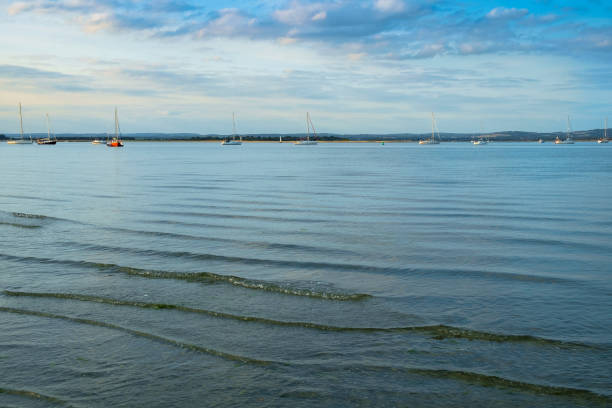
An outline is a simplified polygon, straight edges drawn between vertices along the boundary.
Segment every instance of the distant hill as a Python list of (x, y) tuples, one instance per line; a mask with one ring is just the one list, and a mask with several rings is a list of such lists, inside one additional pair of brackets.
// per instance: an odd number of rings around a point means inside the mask
[[(565, 138), (565, 132), (555, 132), (547, 133), (516, 131), (497, 132), (477, 134), (469, 133), (441, 133), (440, 137), (442, 141), (452, 142), (469, 141), (479, 137), (483, 137), (493, 141), (537, 141), (541, 139), (545, 141), (552, 141), (558, 137)], [(374, 141), (378, 140), (391, 141), (416, 141), (430, 137), (432, 133), (422, 133), (418, 134), (410, 133), (388, 134), (340, 134), (322, 133), (317, 135), (317, 140), (332, 141)], [(224, 139), (232, 135), (184, 133), (126, 133), (121, 135), (124, 140), (178, 141), (215, 141)], [(285, 134), (271, 133), (269, 134), (243, 134), (242, 138), (246, 141), (278, 141), (282, 135), (283, 141), (292, 141), (305, 138), (307, 134)], [(97, 138), (106, 139), (107, 133), (96, 133), (68, 134), (62, 133), (55, 136), (62, 141), (88, 141)], [(595, 129), (591, 130), (575, 131), (571, 134), (574, 140), (584, 141), (595, 140), (603, 136), (603, 129)], [(4, 135), (0, 134), (0, 139), (19, 138), (19, 134), (10, 134)], [(36, 138), (46, 137), (47, 133), (33, 133), (31, 137)]]

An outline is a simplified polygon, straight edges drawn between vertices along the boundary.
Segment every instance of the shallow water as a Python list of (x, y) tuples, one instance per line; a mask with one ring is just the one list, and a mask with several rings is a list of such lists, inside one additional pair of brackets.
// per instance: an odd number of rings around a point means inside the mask
[(0, 405), (5, 406), (335, 406), (544, 406), (557, 407), (612, 405), (612, 251), (612, 147), (586, 143), (569, 146), (501, 143), (482, 146), (456, 143), (431, 146), (397, 143), (333, 143), (310, 146), (257, 142), (223, 147), (216, 143), (140, 143), (116, 149), (82, 143), (61, 143), (55, 146), (0, 146), (0, 291)]

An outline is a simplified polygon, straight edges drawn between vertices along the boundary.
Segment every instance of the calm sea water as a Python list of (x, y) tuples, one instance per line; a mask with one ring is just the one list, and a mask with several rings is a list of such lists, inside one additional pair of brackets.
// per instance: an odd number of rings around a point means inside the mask
[(150, 407), (233, 406), (275, 407), (400, 406), (540, 407), (609, 406), (612, 399), (612, 146), (581, 143), (571, 146), (515, 144), (417, 146), (413, 144), (321, 144), (313, 147), (265, 142), (223, 147), (216, 143), (128, 143), (122, 150), (82, 143), (62, 143), (55, 146), (0, 146), (0, 406)]

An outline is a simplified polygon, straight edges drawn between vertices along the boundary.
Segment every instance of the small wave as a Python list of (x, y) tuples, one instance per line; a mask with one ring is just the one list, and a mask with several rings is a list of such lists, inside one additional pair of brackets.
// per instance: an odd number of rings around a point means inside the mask
[(491, 387), (511, 389), (529, 393), (576, 398), (595, 403), (612, 403), (612, 399), (608, 396), (600, 394), (584, 389), (545, 385), (524, 382), (507, 379), (502, 377), (477, 373), (473, 372), (438, 369), (410, 368), (409, 371), (413, 373), (438, 378), (457, 380), (485, 387)]
[(48, 216), (36, 214), (32, 214), (17, 212), (12, 212), (12, 215), (15, 217), (21, 218), (38, 219), (45, 219), (49, 218)]
[(250, 364), (260, 365), (279, 364), (283, 363), (273, 361), (261, 360), (243, 356), (228, 353), (205, 347), (179, 341), (149, 333), (101, 321), (73, 317), (38, 311), (29, 310), (4, 307), (0, 307), (0, 312), (48, 318), (59, 319), (72, 322), (111, 329), (127, 333), (136, 336), (182, 348), (234, 361)]
[(313, 252), (318, 254), (325, 253), (335, 255), (343, 254), (344, 255), (355, 255), (355, 252), (338, 249), (331, 249), (323, 247), (281, 243), (260, 241), (249, 241), (236, 239), (213, 237), (192, 235), (188, 234), (176, 233), (161, 231), (137, 230), (133, 229), (113, 227), (102, 227), (108, 231), (118, 232), (144, 236), (165, 237), (179, 239), (198, 241), (218, 242), (270, 249), (290, 250), (306, 252)]
[(27, 390), (9, 389), (11, 388), (0, 387), (0, 394), (5, 394), (10, 395), (27, 397), (33, 399), (41, 400), (52, 403), (60, 405), (69, 406), (68, 403), (62, 400), (55, 397), (49, 396), (32, 391)]
[(412, 367), (385, 365), (344, 364), (331, 366), (327, 364), (295, 364), (302, 366), (310, 366), (332, 372), (349, 370), (354, 373), (361, 371), (366, 375), (370, 372), (390, 372), (394, 375), (403, 374), (413, 374), (441, 379), (453, 380), (484, 387), (505, 389), (534, 394), (562, 397), (592, 404), (602, 404), (607, 407), (612, 401), (612, 397), (584, 389), (524, 382), (505, 378), (498, 376), (478, 373), (469, 371)]
[(219, 283), (225, 283), (248, 289), (259, 290), (287, 295), (299, 296), (338, 301), (360, 301), (372, 297), (368, 294), (358, 293), (346, 293), (302, 288), (265, 281), (253, 280), (230, 275), (224, 275), (207, 272), (199, 272), (189, 273), (152, 270), (117, 265), (84, 261), (63, 260), (35, 257), (24, 257), (4, 254), (0, 254), (1, 259), (17, 261), (29, 261), (47, 264), (53, 264), (77, 267), (95, 268), (101, 270), (154, 279), (172, 279), (196, 282)]
[[(299, 296), (340, 301), (357, 301), (366, 299), (371, 297), (371, 295), (365, 294), (347, 294), (341, 293), (298, 288), (286, 285), (282, 285), (266, 281), (252, 280), (230, 275), (223, 275), (207, 272), (184, 273), (178, 272), (158, 271), (112, 265), (119, 272), (147, 278), (175, 279), (179, 280), (194, 281), (222, 282), (249, 289), (279, 293), (287, 295)], [(99, 264), (106, 267), (110, 265)]]
[(542, 345), (549, 345), (566, 348), (570, 347), (597, 348), (591, 345), (544, 338), (528, 335), (514, 335), (493, 333), (443, 325), (392, 327), (348, 327), (328, 325), (309, 322), (289, 321), (282, 321), (260, 317), (237, 315), (221, 312), (170, 304), (130, 301), (111, 298), (80, 294), (39, 292), (27, 292), (3, 290), (4, 295), (13, 296), (66, 299), (115, 305), (136, 307), (150, 309), (157, 309), (176, 310), (185, 312), (203, 314), (215, 317), (250, 322), (281, 326), (299, 327), (324, 331), (347, 332), (415, 332), (427, 334), (436, 340), (443, 340), (451, 338), (458, 339), (477, 340), (495, 342), (507, 342), (534, 343)]
[(389, 266), (378, 266), (362, 264), (356, 264), (324, 262), (253, 258), (219, 255), (207, 253), (197, 253), (185, 251), (170, 251), (124, 247), (116, 247), (70, 241), (65, 241), (64, 245), (91, 250), (109, 252), (123, 252), (150, 257), (155, 256), (166, 258), (186, 258), (205, 261), (217, 261), (249, 265), (259, 265), (277, 267), (307, 269), (324, 269), (342, 271), (360, 272), (376, 274), (421, 275), (429, 275), (436, 274), (453, 277), (462, 276), (486, 277), (495, 279), (518, 280), (546, 283), (570, 283), (574, 284), (578, 281), (572, 279), (516, 273), (481, 270), (443, 269), (423, 269)]
[(203, 212), (172, 211), (152, 210), (148, 210), (146, 211), (139, 211), (139, 213), (147, 213), (156, 215), (173, 216), (195, 217), (197, 218), (234, 219), (255, 220), (279, 222), (290, 222), (313, 223), (322, 223), (329, 221), (325, 219), (303, 218), (272, 217), (270, 216), (253, 215), (237, 214), (217, 213), (213, 212), (209, 213)]
[(0, 222), (0, 225), (12, 226), (13, 227), (28, 229), (34, 229), (42, 227), (39, 225), (35, 225), (23, 224), (7, 222)]

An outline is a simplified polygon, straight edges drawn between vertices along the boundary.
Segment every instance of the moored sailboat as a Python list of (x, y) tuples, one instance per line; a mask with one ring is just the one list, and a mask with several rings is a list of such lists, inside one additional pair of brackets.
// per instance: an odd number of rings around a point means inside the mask
[[(434, 113), (433, 112), (431, 113), (432, 119), (432, 134), (431, 138), (427, 139), (420, 140), (418, 143), (421, 145), (438, 144), (440, 144), (439, 138), (440, 138), (439, 134), (439, 130), (437, 129), (437, 125), (436, 125)], [(437, 130), (438, 135), (438, 139), (436, 139), (435, 134)]]
[(597, 143), (602, 144), (608, 143), (607, 134), (607, 117), (605, 120), (604, 130), (604, 134), (603, 138), (598, 139)]
[(46, 119), (48, 131), (48, 135), (47, 138), (36, 139), (36, 143), (39, 145), (55, 145), (57, 141), (57, 140), (54, 133), (54, 138), (52, 139), (50, 135), (50, 127), (49, 116), (47, 112), (46, 117)]
[(122, 141), (120, 137), (120, 131), (117, 112), (117, 107), (115, 107), (115, 135), (109, 140), (107, 134), (107, 138), (106, 145), (109, 147), (122, 147), (124, 146)]
[(242, 143), (242, 138), (240, 135), (240, 140), (236, 140), (236, 129), (235, 118), (235, 114), (233, 111), (232, 114), (233, 128), (232, 139), (227, 138), (220, 144), (223, 145), (241, 145)]
[(572, 138), (571, 137), (572, 130), (571, 129), (571, 124), (569, 116), (568, 116), (567, 120), (567, 124), (566, 139), (561, 139), (558, 135), (555, 141), (555, 144), (574, 144), (574, 142)]
[(316, 138), (316, 131), (314, 126), (310, 118), (309, 113), (308, 111), (306, 116), (307, 128), (307, 132), (306, 139), (301, 140), (294, 142), (294, 145), (316, 145), (319, 143), (318, 142), (314, 140), (310, 140), (310, 128), (312, 127), (313, 134), (313, 138)]
[(20, 139), (16, 139), (10, 140), (7, 141), (7, 144), (14, 144), (12, 145), (21, 144), (31, 144), (33, 143), (31, 135), (30, 134), (29, 140), (25, 139), (24, 136), (23, 128), (22, 111), (21, 102), (19, 102), (19, 107), (20, 129)]

